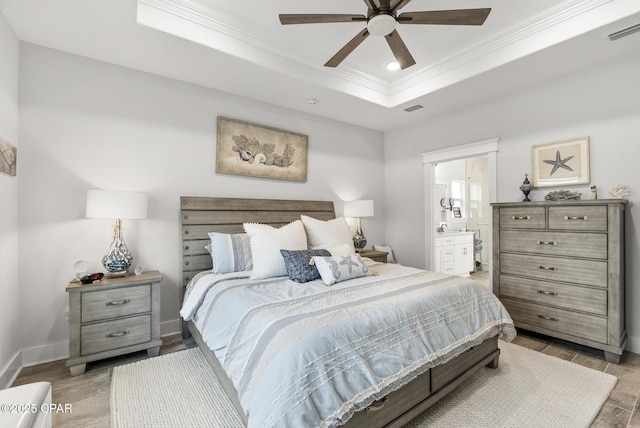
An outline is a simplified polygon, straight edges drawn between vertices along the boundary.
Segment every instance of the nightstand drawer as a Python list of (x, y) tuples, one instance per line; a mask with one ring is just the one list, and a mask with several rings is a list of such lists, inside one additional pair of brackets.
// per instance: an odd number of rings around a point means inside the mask
[(151, 341), (151, 319), (150, 315), (144, 315), (127, 318), (81, 326), (81, 355), (87, 355), (91, 354), (146, 342)]
[(607, 231), (607, 206), (569, 206), (567, 207), (549, 207), (549, 229), (587, 230), (602, 231)]
[(516, 208), (500, 208), (499, 215), (499, 227), (504, 228), (531, 229), (542, 229), (546, 227), (546, 215), (544, 207), (520, 207)]
[(151, 310), (151, 296), (150, 285), (145, 284), (130, 287), (87, 292), (82, 293), (81, 300), (82, 323), (95, 321), (119, 317), (148, 312)]

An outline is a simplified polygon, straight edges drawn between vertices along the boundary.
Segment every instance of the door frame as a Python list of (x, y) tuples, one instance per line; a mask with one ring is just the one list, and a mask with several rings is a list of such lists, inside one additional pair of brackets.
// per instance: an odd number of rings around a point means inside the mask
[[(488, 157), (489, 183), (489, 203), (497, 201), (497, 155), (499, 138), (491, 139), (422, 153), (424, 176), (425, 229), (425, 266), (432, 271), (435, 263), (435, 221), (433, 213), (433, 203), (434, 187), (436, 183), (435, 176), (435, 166), (442, 162), (484, 156)], [(493, 243), (490, 239), (487, 251), (492, 254)], [(489, 230), (493, 230), (492, 217), (490, 214), (489, 219)], [(490, 282), (492, 287), (492, 278)]]

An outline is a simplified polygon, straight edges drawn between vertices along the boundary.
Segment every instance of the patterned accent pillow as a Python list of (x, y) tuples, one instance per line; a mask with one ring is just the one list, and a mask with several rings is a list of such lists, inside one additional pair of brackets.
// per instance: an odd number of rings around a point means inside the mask
[(244, 233), (240, 234), (229, 234), (209, 232), (211, 253), (213, 264), (213, 273), (220, 274), (233, 272), (250, 271), (253, 265), (250, 244), (250, 239), (248, 235)]
[(262, 279), (283, 276), (287, 276), (287, 272), (283, 257), (280, 253), (280, 249), (295, 250), (300, 250), (307, 249), (307, 239), (303, 225), (300, 219), (276, 229), (270, 225), (254, 223), (244, 223), (243, 226), (250, 238), (251, 252), (253, 260), (253, 267), (251, 279)]
[(311, 260), (314, 256), (331, 256), (330, 252), (324, 249), (308, 250), (287, 250), (281, 249), (280, 252), (283, 257), (289, 278), (294, 281), (300, 283), (305, 283), (317, 279), (321, 277), (315, 264), (310, 264)]
[(335, 257), (313, 257), (313, 259), (322, 279), (323, 283), (327, 285), (332, 285), (338, 282), (369, 275), (369, 270), (360, 255), (355, 254)]

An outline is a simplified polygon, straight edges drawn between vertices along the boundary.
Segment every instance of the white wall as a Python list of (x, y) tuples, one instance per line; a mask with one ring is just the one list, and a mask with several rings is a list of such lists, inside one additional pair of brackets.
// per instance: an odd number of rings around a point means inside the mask
[[(342, 213), (342, 200), (373, 199), (376, 203), (376, 217), (363, 220), (370, 244), (384, 241), (384, 196), (383, 137), (381, 133), (168, 79), (24, 43), (20, 57), (20, 131), (21, 135), (20, 228), (20, 286), (26, 297), (21, 302), (21, 312), (30, 315), (21, 318), (23, 356), (28, 363), (63, 357), (67, 354), (66, 285), (74, 276), (73, 263), (80, 259), (87, 259), (96, 271), (103, 271), (100, 261), (111, 240), (112, 232), (111, 220), (84, 219), (86, 189), (98, 188), (141, 191), (149, 193), (149, 212), (146, 220), (125, 221), (125, 239), (135, 258), (146, 269), (158, 269), (166, 276), (162, 284), (162, 309), (163, 333), (180, 331), (178, 323), (180, 270), (179, 196), (184, 195), (259, 198), (284, 198), (334, 201), (338, 216)], [(215, 174), (216, 117), (220, 115), (303, 133), (309, 136), (308, 179), (306, 183)]]
[(0, 173), (0, 389), (7, 387), (20, 364), (18, 342), (20, 321), (19, 302), (20, 295), (18, 261), (18, 178), (21, 174), (20, 165), (21, 156), (18, 140), (18, 89), (19, 43), (0, 11), (0, 56), (2, 63), (0, 70), (0, 137), (18, 148), (18, 176), (14, 177)]
[[(626, 290), (627, 330), (631, 337), (629, 349), (640, 353), (640, 290), (636, 284), (640, 282), (640, 228), (634, 227), (640, 216), (640, 207), (636, 204), (640, 197), (640, 181), (638, 174), (638, 160), (640, 156), (640, 103), (636, 100), (640, 90), (640, 55), (635, 55), (597, 66), (572, 75), (520, 91), (499, 96), (481, 105), (472, 106), (411, 128), (389, 132), (385, 137), (385, 156), (387, 216), (386, 236), (400, 259), (411, 265), (423, 267), (425, 258), (424, 232), (423, 169), (420, 153), (427, 151), (498, 137), (500, 141), (497, 155), (498, 201), (516, 201), (522, 198), (519, 187), (531, 166), (530, 154), (532, 145), (583, 136), (590, 136), (591, 183), (600, 189), (600, 198), (608, 197), (606, 189), (616, 183), (630, 187), (626, 239), (627, 285)], [(543, 200), (548, 190), (533, 191), (532, 200)], [(588, 186), (571, 189), (581, 191), (584, 199), (591, 198)], [(414, 201), (411, 205), (406, 204), (407, 199)]]

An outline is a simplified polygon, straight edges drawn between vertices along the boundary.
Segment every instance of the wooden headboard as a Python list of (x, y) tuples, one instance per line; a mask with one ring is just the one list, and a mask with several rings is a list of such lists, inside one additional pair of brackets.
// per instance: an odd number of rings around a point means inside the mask
[(210, 255), (204, 247), (209, 241), (208, 232), (237, 233), (244, 233), (243, 224), (249, 222), (268, 224), (276, 227), (280, 227), (295, 220), (299, 219), (302, 214), (322, 220), (329, 220), (335, 218), (334, 206), (332, 201), (283, 200), (202, 197), (195, 197), (181, 196), (180, 202), (181, 241), (182, 253), (182, 277), (183, 288), (196, 273), (212, 268), (212, 261)]

